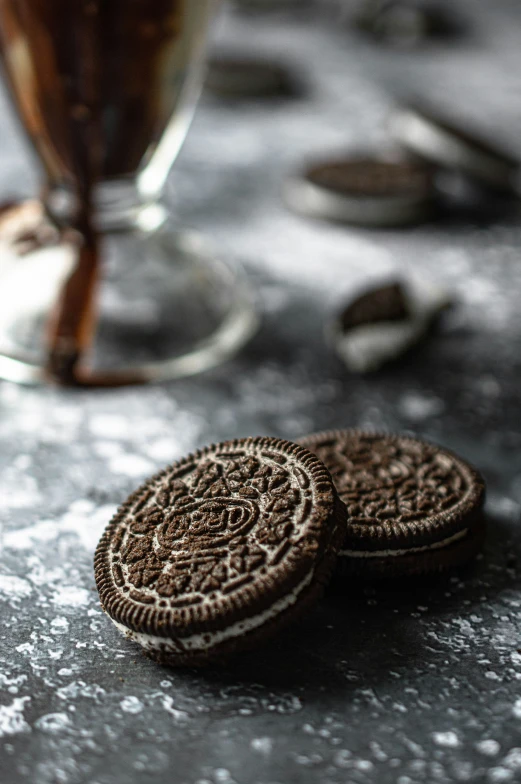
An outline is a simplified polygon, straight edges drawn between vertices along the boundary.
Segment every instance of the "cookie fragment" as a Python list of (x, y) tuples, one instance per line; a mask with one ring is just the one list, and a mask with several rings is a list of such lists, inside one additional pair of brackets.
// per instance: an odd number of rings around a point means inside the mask
[(417, 102), (412, 102), (396, 109), (390, 119), (390, 132), (394, 139), (409, 153), (428, 163), (463, 175), (487, 188), (509, 195), (519, 195), (520, 161), (492, 140), (486, 139), (435, 109)]
[(448, 450), (414, 438), (352, 430), (317, 433), (299, 441), (318, 456), (329, 470), (347, 513), (344, 543), (339, 553), (338, 572), (345, 575), (358, 575), (371, 578), (436, 572), (464, 563), (478, 552), (483, 540), (485, 529), (483, 510), (485, 495), (485, 481), (474, 468)]
[(310, 4), (310, 0), (233, 0), (233, 6), (242, 11), (249, 12), (261, 12), (282, 11), (299, 8), (301, 10)]
[(353, 22), (358, 29), (380, 43), (399, 48), (412, 48), (435, 38), (455, 38), (463, 32), (463, 27), (454, 13), (448, 13), (447, 9), (435, 2), (419, 3), (408, 0), (363, 0)]
[(441, 315), (453, 305), (453, 301), (444, 290), (430, 285), (406, 285), (398, 281), (375, 286), (352, 300), (328, 327), (327, 336), (335, 351), (351, 372), (362, 374), (377, 371), (385, 365), (402, 357), (422, 340), (429, 335), (438, 322)]
[(383, 322), (400, 321), (408, 318), (410, 313), (410, 305), (403, 285), (398, 282), (393, 282), (372, 288), (352, 301), (342, 312), (339, 319), (340, 325), (344, 333), (363, 325)]
[(102, 536), (95, 555), (95, 577), (103, 609), (126, 636), (140, 644), (151, 658), (171, 665), (198, 665), (248, 647), (265, 638), (300, 612), (319, 592), (333, 569), (336, 553), (343, 537), (343, 509), (328, 473), (320, 461), (306, 449), (276, 438), (248, 438), (214, 445), (185, 458), (149, 480), (124, 503)]
[(244, 56), (222, 55), (214, 55), (208, 62), (205, 89), (213, 94), (226, 99), (239, 99), (279, 97), (290, 96), (298, 92), (298, 86), (290, 70), (282, 63), (264, 59)]

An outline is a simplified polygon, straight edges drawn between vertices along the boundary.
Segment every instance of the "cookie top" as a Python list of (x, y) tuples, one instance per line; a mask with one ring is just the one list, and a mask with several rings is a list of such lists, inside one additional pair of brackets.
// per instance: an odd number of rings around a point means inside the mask
[(349, 157), (316, 162), (288, 176), (283, 188), (283, 195), (289, 207), (300, 214), (329, 220), (376, 227), (403, 225), (423, 219), (433, 211), (435, 190), (432, 167), (423, 162), (400, 159), (391, 160), (369, 155), (352, 153)]
[(447, 544), (463, 535), (474, 525), (480, 522), (485, 493), (484, 481), (475, 469), (447, 450), (410, 437), (350, 430), (315, 434), (299, 441), (320, 457), (330, 472), (338, 492), (347, 509), (347, 526), (345, 542), (339, 554), (382, 553), (412, 549), (432, 544)]
[(241, 621), (255, 616), (261, 625), (289, 594), (296, 603), (300, 591), (313, 582), (315, 570), (329, 551), (335, 534), (338, 541), (338, 500), (330, 476), (321, 462), (305, 448), (275, 438), (262, 437), (235, 440), (208, 447), (176, 463), (150, 479), (125, 502), (106, 529), (95, 555), (95, 578), (103, 608), (116, 623), (130, 630), (163, 638), (183, 639), (236, 625), (238, 636), (241, 632)]
[(307, 179), (316, 185), (339, 193), (362, 197), (376, 198), (414, 194), (430, 195), (432, 186), (432, 171), (422, 163), (404, 160), (395, 161), (366, 157), (352, 158), (321, 163), (310, 167), (307, 172)]

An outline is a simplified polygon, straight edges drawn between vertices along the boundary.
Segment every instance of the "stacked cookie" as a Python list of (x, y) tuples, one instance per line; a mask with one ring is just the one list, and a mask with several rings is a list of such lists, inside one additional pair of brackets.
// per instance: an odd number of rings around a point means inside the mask
[(478, 473), (452, 453), (416, 439), (345, 430), (313, 435), (298, 444), (267, 437), (241, 439), (210, 446), (176, 463), (146, 482), (121, 507), (100, 540), (95, 557), (95, 577), (103, 609), (124, 634), (141, 645), (149, 657), (171, 665), (200, 665), (252, 646), (271, 635), (308, 607), (319, 595), (336, 568), (338, 575), (377, 577), (427, 573), (463, 563), (478, 551), (484, 535), (484, 482)]

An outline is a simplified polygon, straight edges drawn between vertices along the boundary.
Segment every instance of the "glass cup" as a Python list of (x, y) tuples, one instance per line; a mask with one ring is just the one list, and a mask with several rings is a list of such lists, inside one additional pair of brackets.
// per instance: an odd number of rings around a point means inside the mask
[(249, 292), (236, 272), (213, 257), (196, 237), (173, 229), (160, 198), (164, 183), (187, 132), (201, 84), (207, 34), (217, 3), (211, 0), (0, 0), (0, 44), (6, 82), (20, 119), (43, 166), (46, 182), (41, 202), (7, 207), (0, 213), (0, 376), (23, 382), (37, 382), (49, 377), (65, 383), (120, 383), (159, 380), (197, 373), (227, 358), (250, 337), (256, 322)]

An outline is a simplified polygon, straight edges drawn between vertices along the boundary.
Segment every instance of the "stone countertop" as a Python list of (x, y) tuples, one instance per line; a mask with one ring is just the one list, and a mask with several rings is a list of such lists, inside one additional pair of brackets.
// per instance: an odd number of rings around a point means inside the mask
[[(518, 413), (521, 376), (521, 222), (512, 216), (489, 222), (462, 215), (403, 231), (367, 231), (331, 226), (293, 216), (283, 208), (279, 193), (285, 172), (312, 155), (386, 143), (385, 119), (391, 104), (389, 90), (415, 89), (490, 132), (521, 154), (520, 8), (513, 0), (486, 4), (463, 0), (458, 4), (470, 31), (458, 41), (432, 43), (411, 53), (376, 47), (330, 22), (331, 2), (317, 15), (226, 16), (217, 33), (218, 46), (277, 55), (299, 71), (304, 89), (298, 100), (223, 103), (205, 96), (170, 182), (169, 195), (183, 221), (192, 223), (231, 258), (241, 259), (256, 282), (264, 312), (263, 328), (236, 360), (199, 378), (150, 388), (95, 391), (22, 388), (1, 384), (0, 559), (0, 778), (3, 784), (131, 784), (144, 781), (183, 784), (229, 784), (479, 782), (516, 782), (521, 778), (521, 418)], [(483, 470), (489, 484), (489, 534), (484, 554), (473, 566), (442, 579), (331, 591), (316, 610), (265, 648), (241, 657), (228, 668), (177, 672), (152, 664), (100, 612), (92, 574), (92, 555), (97, 539), (118, 503), (147, 475), (199, 445), (240, 435), (270, 434), (293, 438), (313, 430), (347, 425), (413, 431), (457, 450)], [(447, 286), (458, 296), (458, 307), (441, 332), (398, 366), (364, 378), (350, 376), (325, 346), (322, 326), (339, 302), (372, 279), (398, 274)], [(31, 192), (35, 182), (16, 128), (5, 111), (1, 113), (0, 187), (4, 194)]]

